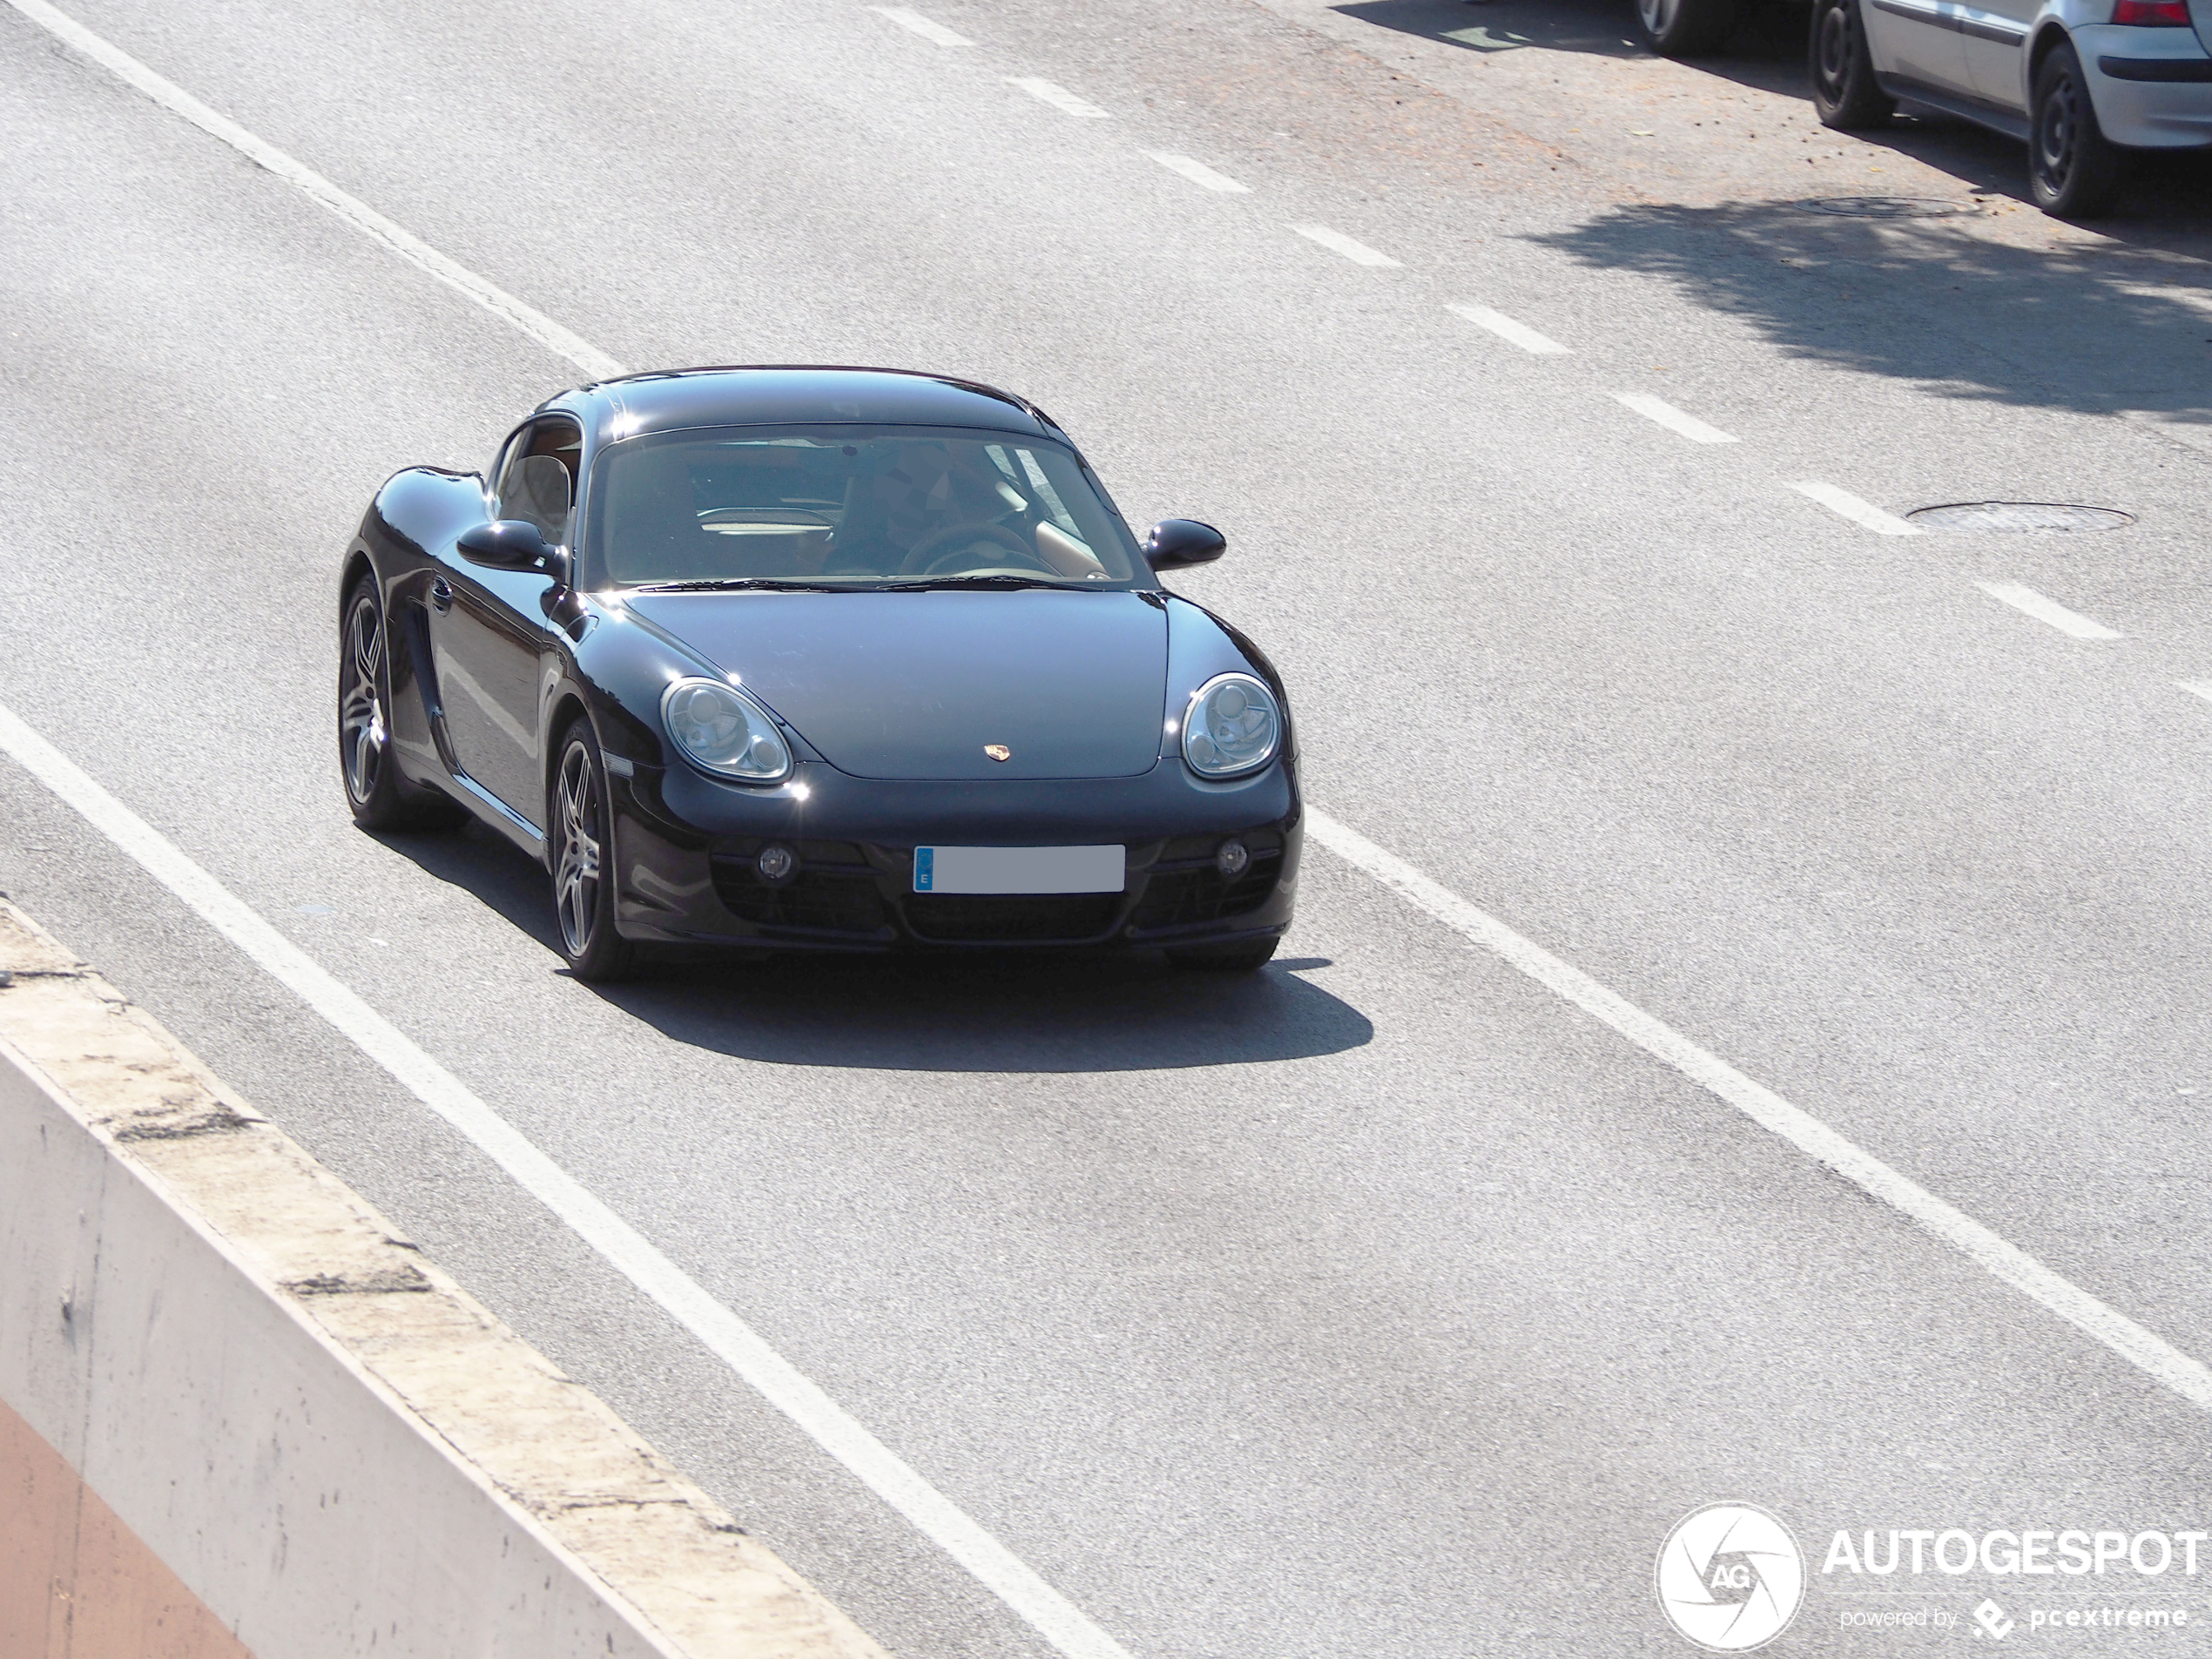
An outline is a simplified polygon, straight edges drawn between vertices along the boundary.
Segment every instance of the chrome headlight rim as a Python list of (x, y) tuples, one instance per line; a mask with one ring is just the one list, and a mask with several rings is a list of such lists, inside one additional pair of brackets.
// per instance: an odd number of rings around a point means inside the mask
[[(691, 765), (718, 780), (761, 787), (773, 787), (790, 779), (796, 760), (791, 744), (782, 732), (776, 717), (757, 698), (728, 680), (698, 675), (678, 677), (664, 689), (659, 705), (662, 730), (672, 750)], [(698, 753), (682, 740), (670, 707), (680, 692), (701, 687), (729, 698), (746, 713), (748, 727), (772, 738), (781, 758), (781, 765), (772, 772), (735, 769)]]
[[(1281, 698), (1264, 680), (1249, 672), (1236, 671), (1215, 675), (1201, 685), (1188, 699), (1182, 721), (1180, 743), (1184, 763), (1195, 775), (1209, 782), (1231, 781), (1248, 778), (1264, 771), (1278, 759), (1282, 750), (1284, 719)], [(1271, 716), (1272, 728), (1265, 752), (1258, 758), (1225, 767), (1208, 767), (1190, 752), (1195, 719), (1208, 698), (1224, 685), (1235, 683), (1256, 691)]]

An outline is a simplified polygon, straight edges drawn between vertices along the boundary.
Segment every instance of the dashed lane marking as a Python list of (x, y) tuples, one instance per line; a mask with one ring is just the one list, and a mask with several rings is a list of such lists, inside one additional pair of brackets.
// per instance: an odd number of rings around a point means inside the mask
[(1651, 395), (1637, 393), (1614, 393), (1615, 399), (1627, 408), (1693, 442), (1710, 444), (1733, 443), (1739, 441), (1736, 436), (1704, 422)]
[(1570, 354), (1570, 349), (1502, 313), (1482, 307), (1453, 304), (1447, 308), (1532, 354)]
[(1189, 180), (1211, 191), (1224, 193), (1251, 193), (1249, 186), (1192, 158), (1177, 154), (1147, 151), (1143, 152), (1151, 159)]
[(952, 30), (911, 9), (900, 7), (873, 6), (870, 10), (917, 35), (941, 46), (959, 47), (973, 44), (970, 41)]
[(1298, 233), (1357, 264), (1377, 268), (1399, 268), (1401, 262), (1373, 249), (1345, 234), (1318, 225), (1295, 225), (1291, 227)]
[(2212, 681), (2175, 681), (2176, 688), (2209, 701), (2212, 701)]
[(2212, 1370), (2062, 1277), (1793, 1104), (1347, 826), (1308, 805), (1305, 825), (1312, 839), (1479, 948), (1487, 950), (1871, 1196), (1896, 1210), (2000, 1280), (2081, 1331), (2191, 1403), (2212, 1411)]
[(1877, 532), (1894, 536), (1916, 536), (1924, 533), (1917, 527), (1833, 485), (1815, 481), (1792, 482), (1791, 488), (1845, 518)]
[(1088, 101), (1053, 82), (1042, 78), (1008, 77), (1008, 83), (1070, 116), (1083, 118), (1107, 118), (1111, 114), (1109, 111)]
[[(435, 1061), (1, 705), (0, 748), (474, 1143), (894, 1508), (915, 1525), (1069, 1659), (1130, 1659), (1128, 1651), (936, 1490), (608, 1207), (553, 1163)], [(2056, 1273), (1807, 1114), (1333, 818), (1309, 807), (1307, 828), (1317, 841), (1472, 943), (1488, 951), (1822, 1164), (1896, 1210), (2194, 1405), (2212, 1411), (2212, 1371)], [(141, 91), (277, 173), (412, 263), (592, 374), (620, 373), (614, 360), (417, 240), (59, 13), (44, 0), (9, 0), (19, 11)], [(1825, 483), (1794, 487), (1832, 510), (1888, 534), (1918, 534), (1914, 528)], [(1298, 227), (1302, 233), (1366, 263), (1398, 264), (1321, 226)]]
[(1976, 584), (1991, 597), (2076, 639), (2097, 641), (2116, 640), (2123, 637), (2119, 632), (2063, 606), (2023, 584), (1980, 582)]

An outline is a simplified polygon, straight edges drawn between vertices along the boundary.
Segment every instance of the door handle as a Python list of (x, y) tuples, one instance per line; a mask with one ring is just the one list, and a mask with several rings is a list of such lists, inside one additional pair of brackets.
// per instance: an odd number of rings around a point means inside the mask
[(440, 577), (434, 578), (430, 586), (429, 596), (433, 608), (440, 614), (444, 614), (449, 610), (454, 601), (454, 590), (444, 577)]

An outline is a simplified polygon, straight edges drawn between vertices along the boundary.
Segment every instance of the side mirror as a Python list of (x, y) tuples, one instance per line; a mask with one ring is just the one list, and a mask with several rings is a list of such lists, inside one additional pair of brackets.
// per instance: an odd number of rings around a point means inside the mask
[(565, 563), (560, 552), (548, 543), (536, 525), (524, 520), (505, 520), (471, 527), (456, 539), (456, 551), (473, 563), (504, 570), (533, 570), (565, 579)]
[(1225, 538), (1217, 529), (1197, 521), (1172, 518), (1159, 522), (1150, 532), (1143, 549), (1147, 563), (1155, 570), (1202, 564), (1218, 559), (1226, 550)]

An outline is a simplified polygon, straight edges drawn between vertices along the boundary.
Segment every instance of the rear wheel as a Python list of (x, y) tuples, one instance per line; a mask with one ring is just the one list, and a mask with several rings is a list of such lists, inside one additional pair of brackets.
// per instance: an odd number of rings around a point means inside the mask
[(338, 732), (341, 775), (350, 810), (360, 826), (372, 830), (447, 827), (460, 820), (460, 810), (440, 795), (409, 795), (389, 754), (389, 675), (388, 630), (374, 582), (365, 575), (349, 589), (343, 613), (338, 692)]
[(2035, 78), (2031, 131), (2030, 179), (2033, 199), (2047, 214), (2066, 219), (2091, 219), (2109, 211), (2123, 174), (2123, 154), (2101, 133), (2078, 57), (2069, 43), (2054, 46), (2040, 68)]
[(1170, 950), (1166, 954), (1170, 964), (1181, 969), (1228, 973), (1256, 971), (1271, 959), (1279, 946), (1279, 937)]
[(634, 964), (634, 947), (617, 933), (613, 912), (612, 816), (602, 759), (590, 725), (580, 719), (567, 727), (559, 749), (560, 759), (551, 797), (552, 885), (560, 946), (574, 975), (587, 981), (606, 982), (624, 978)]
[(1809, 69), (1815, 109), (1819, 119), (1828, 127), (1846, 130), (1878, 126), (1891, 120), (1896, 104), (1877, 84), (1858, 0), (1816, 0), (1811, 21)]
[(1657, 54), (1670, 57), (1695, 56), (1716, 51), (1734, 30), (1741, 15), (1741, 0), (1638, 0), (1638, 19), (1646, 44)]

